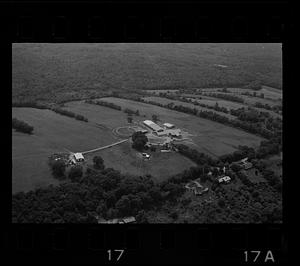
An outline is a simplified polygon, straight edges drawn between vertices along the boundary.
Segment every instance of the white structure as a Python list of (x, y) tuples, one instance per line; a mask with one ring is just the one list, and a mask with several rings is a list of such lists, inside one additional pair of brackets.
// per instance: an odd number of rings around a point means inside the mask
[(145, 159), (150, 159), (150, 155), (146, 153), (142, 153), (142, 157)]
[(223, 177), (218, 179), (219, 184), (220, 183), (225, 182), (226, 183), (230, 182), (231, 178), (229, 176), (225, 176)]
[(163, 130), (164, 131), (155, 132), (157, 136), (161, 137), (162, 136), (166, 136), (167, 134), (167, 132)]
[(169, 130), (165, 130), (167, 135), (169, 135), (175, 137), (181, 137), (181, 130), (179, 129), (167, 129)]
[(84, 161), (84, 155), (83, 157), (82, 153), (74, 153), (74, 157), (77, 162), (82, 161)]
[(163, 128), (162, 128), (158, 125), (152, 121), (150, 120), (146, 120), (142, 122), (145, 124), (143, 125), (145, 125), (154, 131), (158, 132), (162, 132), (163, 130)]
[(126, 223), (132, 223), (136, 222), (136, 221), (135, 217), (131, 216), (132, 217), (127, 217), (122, 219), (123, 222)]
[(175, 126), (173, 124), (167, 123), (165, 123), (163, 124), (165, 128), (170, 129), (174, 128)]

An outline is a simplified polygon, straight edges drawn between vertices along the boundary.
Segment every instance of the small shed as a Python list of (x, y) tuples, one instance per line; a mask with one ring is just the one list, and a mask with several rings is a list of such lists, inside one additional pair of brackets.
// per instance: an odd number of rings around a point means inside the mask
[(165, 128), (170, 129), (174, 128), (175, 126), (173, 124), (169, 123), (165, 123), (163, 124)]

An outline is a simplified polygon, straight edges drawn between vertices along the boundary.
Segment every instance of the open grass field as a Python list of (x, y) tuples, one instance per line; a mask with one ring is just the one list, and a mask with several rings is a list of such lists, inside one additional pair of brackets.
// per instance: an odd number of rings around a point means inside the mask
[(52, 178), (48, 164), (48, 157), (55, 152), (66, 152), (66, 149), (77, 152), (99, 147), (115, 142), (116, 138), (107, 130), (95, 127), (93, 125), (60, 115), (48, 110), (42, 110), (30, 108), (12, 108), (12, 117), (25, 121), (34, 127), (34, 135), (29, 135), (16, 132), (12, 133), (12, 188), (13, 193), (20, 191), (27, 191), (33, 189), (37, 186), (42, 186), (50, 184), (56, 184), (58, 181)]
[[(208, 111), (212, 111), (213, 110), (204, 107), (198, 106), (193, 105), (195, 104), (180, 101), (176, 100), (174, 100), (166, 98), (154, 96), (149, 96), (151, 97), (144, 97), (143, 99), (146, 101), (152, 101), (163, 104), (167, 104), (172, 102), (176, 105), (180, 105), (185, 106), (191, 108), (195, 108), (198, 110)], [(214, 112), (227, 117), (231, 119), (234, 119), (235, 117), (229, 114), (223, 113), (224, 112), (219, 112), (214, 110)], [(214, 101), (214, 103), (213, 106), (215, 103)]]
[[(263, 84), (277, 88), (281, 88), (282, 78), (282, 55), (281, 44), (214, 43), (94, 43), (79, 43), (75, 44), (59, 43), (54, 44), (46, 43), (14, 43), (12, 47), (12, 93), (14, 99), (33, 99), (42, 98), (50, 101), (56, 94), (61, 98), (74, 93), (84, 94), (114, 89), (125, 90), (135, 89), (140, 90), (147, 89), (183, 87), (187, 88), (227, 86), (231, 87), (245, 85), (258, 80)], [(225, 70), (216, 65), (227, 65)]]
[[(66, 104), (67, 109), (86, 115), (90, 122), (86, 123), (67, 117), (57, 114), (49, 110), (42, 110), (31, 108), (12, 108), (12, 116), (25, 121), (34, 127), (34, 135), (29, 135), (12, 131), (12, 192), (27, 191), (52, 184), (60, 183), (52, 177), (48, 163), (48, 157), (52, 154), (58, 152), (65, 152), (65, 149), (75, 152), (80, 152), (118, 142), (119, 138), (113, 134), (112, 129), (119, 126), (126, 125), (126, 117), (124, 113), (105, 107), (88, 104), (79, 101)], [(96, 155), (102, 156), (107, 167), (111, 167), (122, 172), (135, 175), (144, 174), (151, 174), (158, 181), (163, 180), (168, 177), (190, 167), (195, 165), (192, 161), (176, 153), (168, 154), (164, 154), (158, 153), (153, 155), (150, 161), (144, 162), (137, 156), (137, 152), (131, 149), (130, 143), (124, 143), (119, 146), (112, 147), (106, 150), (94, 152), (86, 155), (87, 162), (92, 164), (92, 158)]]
[(134, 120), (138, 120), (140, 121), (151, 118), (153, 114), (157, 115), (162, 123), (168, 122), (171, 123), (185, 131), (189, 132), (193, 136), (191, 137), (194, 142), (194, 144), (189, 143), (196, 149), (212, 156), (219, 156), (224, 154), (233, 152), (237, 147), (239, 145), (247, 145), (253, 147), (258, 146), (262, 138), (248, 133), (222, 124), (198, 117), (149, 104), (137, 102), (125, 99), (110, 97), (102, 98), (103, 101), (111, 102), (121, 106), (123, 108), (139, 109), (140, 113), (146, 117), (135, 117)]
[(75, 101), (71, 102), (67, 102), (64, 106), (64, 109), (80, 114), (88, 118), (89, 122), (96, 124), (100, 127), (106, 128), (107, 130), (111, 130), (115, 128), (123, 126), (128, 125), (127, 120), (127, 114), (121, 111), (106, 107), (92, 104), (85, 103), (84, 101)]
[(175, 174), (177, 174), (188, 168), (197, 165), (191, 161), (177, 153), (162, 153), (158, 152), (154, 153), (149, 151), (146, 152), (151, 155), (150, 160), (143, 161), (139, 153), (131, 148), (131, 145), (128, 141), (117, 146), (101, 151), (85, 155), (88, 163), (92, 164), (92, 158), (96, 155), (100, 155), (104, 160), (106, 167), (111, 167), (123, 173), (126, 173), (134, 175), (144, 175), (148, 174), (152, 175), (155, 181), (160, 182), (166, 179)]

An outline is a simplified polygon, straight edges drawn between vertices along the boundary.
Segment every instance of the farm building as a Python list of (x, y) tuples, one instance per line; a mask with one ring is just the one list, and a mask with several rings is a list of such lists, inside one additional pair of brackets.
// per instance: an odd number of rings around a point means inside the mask
[(175, 126), (173, 124), (169, 123), (165, 123), (163, 124), (165, 128), (170, 129), (174, 128)]
[(231, 178), (229, 176), (225, 176), (218, 179), (219, 184), (220, 183), (224, 183), (223, 182), (227, 183), (230, 182)]
[(121, 220), (125, 222), (123, 223), (132, 223), (136, 222), (136, 221), (135, 217), (125, 217), (127, 218), (124, 218)]
[(74, 153), (74, 157), (77, 162), (84, 161), (84, 155), (83, 157), (82, 153)]
[(167, 133), (164, 129), (163, 131), (155, 132), (156, 135), (160, 137), (168, 135), (167, 134)]
[(252, 168), (253, 164), (252, 166), (252, 163), (247, 161), (248, 159), (249, 158), (245, 158), (239, 161), (236, 162), (234, 162), (238, 164), (246, 170)]
[(162, 128), (158, 125), (152, 121), (150, 120), (147, 120), (143, 121), (143, 124), (154, 131), (158, 132), (162, 132), (163, 130), (163, 128)]
[(179, 129), (168, 129), (170, 130), (166, 130), (167, 135), (169, 135), (175, 137), (181, 137), (181, 130)]

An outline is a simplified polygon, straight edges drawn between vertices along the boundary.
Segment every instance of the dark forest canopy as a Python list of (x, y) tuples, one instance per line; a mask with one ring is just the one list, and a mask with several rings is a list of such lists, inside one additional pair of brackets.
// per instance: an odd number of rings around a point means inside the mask
[[(25, 98), (30, 97), (47, 97), (52, 93), (74, 93), (80, 91), (103, 91), (113, 89), (127, 90), (167, 87), (171, 88), (182, 87), (186, 88), (220, 86), (245, 86), (251, 83), (256, 82), (276, 88), (281, 88), (282, 78), (282, 53), (280, 44), (214, 44), (202, 43), (198, 44), (188, 43), (181, 44), (171, 43), (156, 44), (152, 43), (144, 44), (135, 43), (111, 44), (41, 44), (19, 43), (12, 46), (12, 79), (13, 97)], [(218, 67), (225, 64), (226, 68)]]

